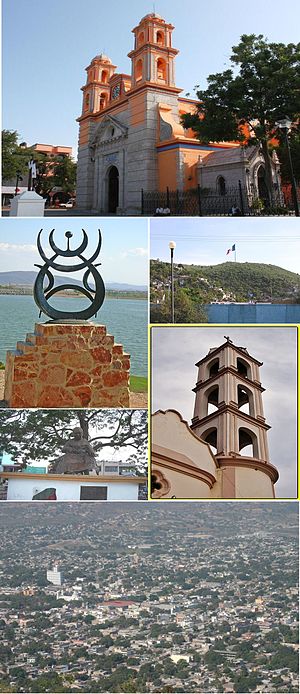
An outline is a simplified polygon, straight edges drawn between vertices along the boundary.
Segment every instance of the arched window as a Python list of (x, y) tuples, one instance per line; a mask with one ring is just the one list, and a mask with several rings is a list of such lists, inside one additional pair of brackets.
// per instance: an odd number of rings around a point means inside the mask
[(209, 371), (209, 378), (213, 377), (214, 376), (218, 373), (219, 369), (219, 358), (217, 358), (215, 359), (209, 363), (208, 367)]
[(99, 104), (100, 110), (102, 110), (106, 107), (107, 103), (107, 94), (101, 92), (99, 100)]
[(107, 83), (108, 79), (108, 71), (106, 70), (102, 70), (101, 77), (101, 82), (103, 83)]
[(145, 36), (143, 30), (138, 36), (138, 46), (140, 46), (144, 44), (145, 40)]
[(143, 61), (140, 59), (139, 59), (136, 64), (135, 73), (135, 79), (136, 81), (140, 81), (142, 79), (143, 73)]
[(157, 79), (159, 80), (166, 81), (166, 76), (167, 72), (166, 67), (166, 62), (161, 58), (160, 57), (157, 61)]
[(216, 454), (217, 452), (217, 428), (215, 427), (211, 427), (201, 434), (200, 438), (206, 442), (207, 443), (208, 443), (213, 453)]
[(207, 415), (211, 414), (218, 410), (219, 394), (219, 386), (215, 385), (208, 389), (205, 393), (205, 395), (207, 399)]
[(217, 188), (219, 195), (223, 195), (222, 196), (226, 195), (226, 182), (224, 177), (223, 176), (219, 176), (217, 179)]
[(241, 358), (239, 356), (237, 359), (237, 369), (239, 374), (245, 378), (249, 378), (251, 377), (250, 368), (249, 364)]
[(237, 390), (238, 409), (242, 412), (249, 415), (254, 416), (254, 404), (253, 393), (249, 389), (242, 385), (238, 385)]
[(239, 428), (239, 451), (243, 456), (250, 457), (258, 458), (258, 444), (256, 435), (248, 429), (244, 428)]
[(165, 44), (165, 40), (163, 32), (159, 31), (157, 31), (156, 38), (156, 43), (161, 46), (164, 46)]
[(90, 106), (90, 95), (88, 94), (86, 94), (85, 99), (85, 111), (88, 111)]

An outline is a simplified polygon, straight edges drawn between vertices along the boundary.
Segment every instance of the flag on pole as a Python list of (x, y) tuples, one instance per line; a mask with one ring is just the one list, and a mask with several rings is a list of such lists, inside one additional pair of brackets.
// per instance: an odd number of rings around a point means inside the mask
[(227, 255), (231, 252), (236, 250), (236, 247), (234, 243), (231, 248), (227, 250), (226, 255)]

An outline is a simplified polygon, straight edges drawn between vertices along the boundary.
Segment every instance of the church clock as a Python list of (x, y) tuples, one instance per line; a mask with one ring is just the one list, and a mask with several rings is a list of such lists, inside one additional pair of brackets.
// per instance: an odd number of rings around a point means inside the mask
[(120, 84), (118, 84), (113, 88), (112, 93), (112, 99), (117, 99), (120, 95)]

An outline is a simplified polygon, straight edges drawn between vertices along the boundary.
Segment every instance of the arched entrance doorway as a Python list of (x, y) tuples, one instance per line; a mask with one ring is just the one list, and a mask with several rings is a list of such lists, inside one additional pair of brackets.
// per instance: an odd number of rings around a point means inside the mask
[(111, 166), (108, 172), (108, 213), (116, 213), (119, 202), (119, 173), (117, 167)]
[(265, 167), (262, 165), (260, 165), (257, 172), (257, 178), (258, 190), (259, 198), (263, 200), (266, 205), (269, 205), (269, 196), (267, 187), (266, 182)]

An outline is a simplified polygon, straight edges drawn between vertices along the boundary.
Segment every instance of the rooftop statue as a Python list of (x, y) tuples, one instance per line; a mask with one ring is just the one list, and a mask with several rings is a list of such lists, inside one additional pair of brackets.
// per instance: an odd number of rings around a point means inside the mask
[(63, 448), (64, 454), (51, 464), (48, 469), (48, 473), (69, 474), (87, 474), (94, 471), (96, 475), (96, 463), (95, 452), (88, 440), (84, 438), (82, 427), (75, 427), (69, 439), (65, 444)]
[[(34, 299), (41, 313), (44, 313), (55, 321), (76, 320), (87, 320), (96, 314), (102, 305), (105, 297), (105, 287), (101, 276), (95, 268), (101, 263), (93, 264), (100, 252), (102, 240), (100, 230), (98, 230), (99, 237), (97, 247), (95, 251), (89, 259), (85, 258), (83, 254), (88, 244), (88, 237), (84, 229), (82, 229), (83, 235), (82, 243), (74, 250), (70, 249), (70, 240), (73, 235), (70, 231), (66, 231), (67, 249), (61, 249), (54, 243), (54, 228), (49, 235), (49, 245), (55, 254), (48, 259), (41, 245), (41, 236), (42, 230), (38, 233), (37, 245), (39, 253), (45, 265), (35, 265), (40, 268), (36, 279), (34, 289)], [(76, 290), (89, 299), (91, 303), (87, 308), (79, 311), (61, 311), (51, 306), (49, 299), (58, 292), (66, 290)], [(55, 281), (51, 270), (55, 270), (62, 273), (75, 272), (83, 270), (87, 268), (83, 276), (82, 281), (83, 286), (71, 283), (54, 286)], [(56, 262), (56, 259), (61, 256), (63, 258), (69, 258), (78, 257), (81, 262), (69, 265)], [(91, 273), (95, 287), (91, 287), (88, 280)], [(48, 281), (48, 285), (44, 287), (45, 277)]]

